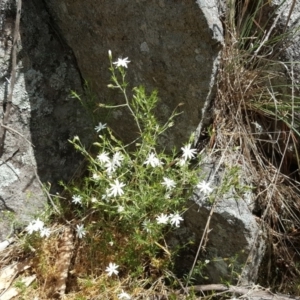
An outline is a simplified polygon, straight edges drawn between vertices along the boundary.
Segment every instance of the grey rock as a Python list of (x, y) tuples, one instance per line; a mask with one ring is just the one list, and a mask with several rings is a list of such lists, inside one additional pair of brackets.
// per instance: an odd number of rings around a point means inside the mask
[[(0, 240), (4, 239), (16, 229), (21, 228), (33, 217), (44, 210), (47, 201), (39, 180), (44, 184), (51, 184), (53, 194), (59, 190), (58, 180), (68, 181), (74, 173), (82, 159), (67, 141), (75, 135), (79, 135), (87, 145), (91, 139), (90, 126), (83, 109), (77, 100), (69, 98), (71, 89), (81, 92), (81, 79), (72, 52), (56, 33), (50, 17), (41, 1), (23, 1), (21, 16), (20, 35), (18, 44), (16, 80), (12, 100), (13, 104), (9, 117), (9, 123), (5, 138), (3, 153), (0, 159)], [(1, 36), (0, 53), (0, 93), (1, 97), (0, 114), (2, 120), (5, 107), (2, 99), (6, 100), (9, 89), (9, 80), (11, 72), (11, 51), (16, 10), (15, 1), (6, 0), (1, 2), (0, 11)]]
[[(214, 68), (223, 40), (223, 30), (218, 13), (218, 8), (215, 1), (196, 1), (192, 0), (171, 2), (163, 0), (157, 1), (125, 1), (115, 0), (102, 2), (100, 6), (91, 0), (84, 1), (60, 0), (47, 0), (46, 2), (51, 13), (62, 34), (74, 52), (83, 77), (90, 83), (100, 102), (114, 104), (123, 103), (123, 98), (113, 91), (107, 89), (110, 77), (108, 70), (109, 64), (107, 52), (111, 50), (115, 60), (119, 57), (128, 57), (131, 62), (127, 72), (130, 85), (129, 90), (136, 85), (145, 85), (147, 91), (158, 90), (161, 101), (157, 110), (158, 119), (164, 123), (180, 102), (185, 104), (181, 107), (183, 112), (176, 120), (174, 128), (170, 129), (161, 139), (161, 145), (170, 149), (174, 146), (181, 146), (196, 128), (201, 120), (203, 106), (212, 87), (211, 75), (215, 76)], [(132, 141), (135, 136), (135, 130), (127, 110), (123, 109), (119, 116), (109, 116), (104, 120), (127, 142)]]
[[(179, 230), (170, 236), (168, 240), (170, 246), (175, 247), (181, 245), (189, 245), (180, 253), (175, 267), (179, 276), (190, 273), (198, 248), (211, 213), (213, 211), (208, 228), (208, 233), (205, 237), (203, 242), (198, 261), (202, 267), (201, 272), (203, 276), (192, 276), (197, 279), (197, 283), (206, 283), (235, 282), (239, 281), (239, 284), (248, 285), (256, 282), (258, 277), (258, 271), (265, 252), (265, 237), (252, 212), (254, 200), (254, 196), (248, 189), (244, 189), (241, 194), (236, 189), (233, 184), (227, 191), (217, 196), (215, 205), (209, 202), (209, 198), (204, 194), (200, 190), (196, 189), (192, 197), (188, 202), (186, 206), (188, 208), (184, 215), (184, 227)], [(200, 166), (202, 170), (207, 176), (206, 181), (211, 182), (211, 187), (216, 188), (220, 187), (224, 183), (225, 169), (215, 158), (206, 158), (206, 162)], [(250, 183), (244, 178), (249, 178), (248, 174), (239, 169), (240, 186), (242, 187)]]
[(287, 40), (284, 44), (280, 57), (278, 57), (279, 61), (284, 62), (290, 71), (293, 66), (293, 78), (288, 78), (294, 80), (294, 85), (299, 85), (300, 75), (300, 67), (299, 63), (300, 57), (300, 37), (299, 33), (300, 19), (300, 5), (299, 1), (287, 0), (285, 1), (281, 0), (273, 0), (272, 2), (274, 6), (278, 7), (278, 11), (277, 13), (279, 20), (277, 26), (282, 31), (289, 33), (289, 36)]
[[(181, 146), (198, 124), (207, 95), (211, 94), (214, 69), (222, 41), (222, 26), (214, 6), (206, 1), (188, 1), (172, 4), (162, 0), (157, 3), (139, 1), (131, 2), (117, 1), (104, 3), (100, 6), (91, 1), (82, 2), (49, 0), (45, 1), (23, 1), (18, 48), (17, 73), (13, 97), (13, 104), (8, 125), (12, 130), (7, 131), (1, 163), (1, 181), (0, 197), (1, 203), (0, 240), (8, 236), (14, 227), (21, 226), (36, 214), (43, 210), (47, 201), (40, 183), (50, 186), (53, 193), (59, 189), (57, 181), (68, 181), (80, 163), (81, 156), (74, 153), (73, 148), (67, 140), (78, 134), (86, 146), (92, 141), (91, 124), (79, 103), (70, 97), (70, 90), (75, 90), (82, 95), (82, 85), (81, 74), (88, 80), (91, 88), (101, 102), (117, 104), (124, 100), (106, 87), (109, 79), (107, 51), (111, 49), (115, 56), (128, 56), (132, 62), (128, 73), (131, 85), (144, 84), (148, 90), (158, 89), (162, 100), (157, 112), (163, 123), (178, 104), (184, 102), (184, 113), (177, 120), (177, 125), (161, 139), (161, 143), (171, 148), (175, 145)], [(1, 1), (0, 21), (1, 27), (0, 64), (0, 91), (2, 98), (6, 99), (9, 86), (12, 41), (16, 10), (15, 2), (11, 0)], [(110, 125), (118, 132), (124, 141), (132, 139), (135, 131), (127, 111), (120, 110), (110, 114), (105, 111), (100, 112), (101, 120), (96, 120), (96, 116), (88, 116), (95, 121), (110, 121)], [(0, 112), (2, 116), (5, 108), (2, 104)]]

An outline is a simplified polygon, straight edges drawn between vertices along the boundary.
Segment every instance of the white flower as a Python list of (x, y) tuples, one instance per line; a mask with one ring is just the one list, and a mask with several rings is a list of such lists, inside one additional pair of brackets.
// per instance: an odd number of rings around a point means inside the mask
[(106, 271), (108, 274), (108, 276), (112, 276), (112, 274), (118, 275), (119, 271), (117, 269), (119, 266), (114, 263), (109, 263), (109, 265), (106, 269)]
[(109, 161), (105, 163), (105, 166), (107, 174), (110, 175), (114, 172), (115, 172), (116, 168), (115, 164), (114, 164), (110, 161)]
[(45, 237), (48, 238), (50, 236), (51, 232), (49, 228), (42, 228), (40, 231), (40, 235), (41, 237)]
[(40, 230), (42, 230), (44, 226), (44, 222), (40, 220), (39, 221), (39, 217), (38, 219), (34, 221), (34, 225), (37, 231)]
[(123, 288), (122, 291), (119, 295), (118, 293), (118, 299), (129, 299), (130, 300), (131, 298), (131, 296), (127, 293), (123, 291)]
[(169, 216), (166, 215), (162, 213), (161, 215), (156, 218), (158, 224), (167, 224), (169, 219)]
[(113, 240), (112, 242), (111, 240), (108, 244), (112, 247), (114, 244)]
[(121, 165), (121, 163), (124, 158), (124, 157), (118, 150), (113, 156), (112, 160), (112, 164), (115, 166), (116, 166), (120, 167)]
[(179, 167), (184, 167), (182, 166), (186, 165), (187, 162), (183, 157), (179, 159), (177, 163), (177, 165), (181, 166)]
[(115, 196), (113, 197), (120, 195), (118, 196), (122, 196), (124, 193), (124, 192), (122, 188), (126, 185), (123, 183), (118, 181), (120, 180), (116, 179), (115, 182), (110, 184), (111, 188), (107, 190), (109, 191), (108, 196)]
[(127, 64), (131, 62), (127, 59), (129, 58), (127, 57), (123, 59), (122, 58), (118, 58), (118, 61), (114, 62), (113, 64), (117, 65), (116, 66), (116, 67), (120, 67), (121, 66), (127, 68)]
[(170, 199), (171, 197), (172, 196), (168, 193), (166, 193), (164, 197), (166, 198), (164, 199)]
[(210, 261), (211, 260), (205, 260), (205, 264), (208, 264)]
[(105, 152), (103, 152), (97, 156), (97, 158), (100, 162), (101, 163), (105, 163), (110, 162), (110, 159), (107, 153)]
[(92, 197), (91, 200), (92, 203), (94, 203), (98, 202), (98, 199), (96, 197)]
[(100, 175), (95, 173), (93, 173), (92, 178), (95, 180), (99, 180), (100, 179)]
[(36, 231), (40, 231), (42, 230), (44, 226), (44, 222), (40, 220), (39, 221), (39, 217), (38, 219), (31, 222), (29, 224), (25, 229), (30, 234), (31, 234)]
[(156, 167), (159, 166), (163, 164), (156, 156), (152, 151), (148, 156), (145, 162), (144, 163), (144, 164), (149, 165), (149, 163), (152, 167)]
[(108, 197), (107, 192), (108, 194), (108, 189), (107, 189), (105, 194), (102, 194), (101, 199), (104, 201), (108, 201)]
[(169, 216), (171, 225), (175, 225), (175, 227), (179, 227), (181, 221), (183, 221), (183, 219), (177, 212), (176, 214), (172, 214)]
[(122, 206), (118, 206), (117, 212), (120, 213), (124, 211), (124, 207)]
[(150, 220), (144, 220), (142, 224), (143, 227), (146, 232), (150, 233), (151, 231), (150, 224), (151, 224)]
[(107, 124), (102, 124), (100, 121), (99, 124), (95, 127), (95, 131), (98, 132), (99, 132), (104, 129), (105, 129)]
[(200, 189), (200, 191), (204, 193), (204, 194), (208, 194), (212, 192), (213, 189), (209, 186), (210, 184), (209, 182), (203, 181), (199, 183), (195, 186)]
[(106, 169), (107, 174), (110, 175), (115, 172), (116, 168), (121, 166), (121, 162), (124, 160), (124, 156), (118, 151), (113, 155), (113, 157), (111, 160), (106, 152), (104, 152), (98, 155), (97, 158), (101, 163), (105, 163), (104, 166)]
[(166, 177), (164, 177), (163, 180), (164, 180), (161, 184), (167, 187), (165, 188), (168, 190), (169, 190), (173, 189), (176, 185), (175, 181)]
[(76, 233), (77, 237), (81, 239), (84, 235), (85, 237), (86, 232), (84, 228), (84, 225), (82, 224), (80, 225), (76, 225)]
[(72, 197), (72, 201), (74, 204), (78, 204), (82, 205), (82, 197), (79, 195), (73, 195)]
[(35, 231), (36, 231), (33, 223), (30, 222), (29, 225), (24, 229), (30, 234), (31, 234)]
[(196, 153), (197, 153), (197, 149), (191, 149), (191, 144), (189, 144), (183, 147), (181, 147), (181, 149), (183, 152), (182, 157), (186, 160), (193, 158), (194, 158)]

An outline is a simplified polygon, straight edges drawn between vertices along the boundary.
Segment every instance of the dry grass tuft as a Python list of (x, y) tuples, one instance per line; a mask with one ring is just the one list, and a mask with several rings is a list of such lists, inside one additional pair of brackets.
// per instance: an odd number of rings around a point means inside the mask
[[(277, 15), (267, 21), (263, 18), (270, 9), (267, 1), (259, 1), (255, 4), (250, 1), (236, 1), (236, 6), (232, 7), (225, 23), (226, 29), (226, 44), (222, 55), (218, 83), (218, 93), (214, 108), (213, 135), (211, 139), (211, 145), (218, 149), (224, 149), (236, 155), (236, 163), (244, 169), (244, 174), (252, 183), (257, 196), (254, 210), (267, 234), (267, 245), (268, 249), (261, 277), (262, 284), (270, 286), (277, 291), (300, 294), (299, 269), (300, 255), (299, 251), (300, 241), (300, 212), (299, 190), (300, 182), (298, 149), (300, 135), (297, 128), (299, 121), (296, 116), (299, 101), (297, 101), (295, 84), (293, 78), (293, 64), (275, 61), (274, 55), (284, 44), (287, 34), (280, 35), (275, 30), (278, 20)], [(289, 80), (285, 79), (289, 74)]]

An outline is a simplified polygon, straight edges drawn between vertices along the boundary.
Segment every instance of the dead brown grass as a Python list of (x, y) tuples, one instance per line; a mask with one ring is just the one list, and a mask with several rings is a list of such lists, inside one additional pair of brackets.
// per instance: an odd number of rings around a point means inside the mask
[[(257, 196), (254, 211), (257, 215), (260, 223), (268, 236), (267, 243), (268, 249), (261, 272), (261, 283), (270, 286), (277, 291), (300, 294), (299, 275), (300, 213), (299, 189), (300, 185), (298, 152), (299, 136), (291, 123), (294, 117), (294, 93), (283, 94), (282, 90), (273, 86), (274, 82), (282, 81), (289, 82), (289, 89), (293, 90), (294, 82), (292, 76), (287, 80), (283, 70), (288, 66), (274, 59), (271, 49), (275, 50), (282, 46), (286, 35), (272, 40), (275, 26), (278, 19), (276, 15), (265, 23), (262, 14), (269, 2), (257, 1), (258, 6), (249, 8), (251, 1), (238, 1), (238, 10), (244, 13), (236, 16), (236, 10), (232, 10), (230, 20), (236, 20), (231, 22), (226, 22), (226, 44), (222, 55), (218, 83), (218, 92), (214, 107), (213, 135), (211, 142), (213, 147), (219, 149), (226, 149), (237, 156), (236, 163), (244, 169), (244, 173), (251, 181)], [(241, 28), (248, 22), (237, 16), (250, 17), (252, 28), (246, 31)], [(284, 114), (289, 115), (289, 119), (280, 117)], [(243, 32), (247, 32), (247, 36), (238, 36)], [(290, 74), (293, 65), (289, 65)], [(252, 40), (256, 45), (251, 46)], [(286, 105), (286, 98), (290, 103)]]

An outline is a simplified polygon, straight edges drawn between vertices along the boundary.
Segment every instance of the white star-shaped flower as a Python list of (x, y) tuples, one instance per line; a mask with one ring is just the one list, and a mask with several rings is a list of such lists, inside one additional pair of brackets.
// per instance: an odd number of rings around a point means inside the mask
[(181, 157), (176, 164), (180, 166), (181, 167), (185, 166), (187, 163), (187, 161), (182, 157)]
[(25, 229), (29, 234), (32, 234), (35, 230), (36, 232), (35, 228), (34, 224), (33, 224), (31, 221)]
[(163, 163), (156, 157), (155, 153), (151, 152), (148, 156), (145, 162), (143, 163), (146, 164), (148, 167), (149, 163), (153, 168), (159, 166), (161, 166)]
[(94, 128), (97, 133), (106, 128), (107, 124), (102, 124), (100, 121), (99, 124)]
[(79, 195), (73, 195), (72, 197), (72, 201), (74, 204), (78, 204), (82, 205), (82, 197)]
[(164, 177), (163, 180), (164, 180), (161, 184), (165, 186), (167, 190), (172, 190), (176, 185), (175, 181), (166, 177)]
[(117, 179), (113, 182), (115, 183), (110, 183), (111, 188), (108, 189), (108, 196), (113, 196), (115, 197), (119, 195), (120, 196), (121, 196), (125, 193), (124, 192), (122, 188), (126, 185), (123, 183), (118, 181), (120, 180)]
[(151, 228), (150, 227), (151, 223), (150, 220), (144, 220), (142, 224), (144, 230), (149, 233), (151, 232)]
[(107, 174), (110, 175), (115, 172), (117, 168), (115, 164), (114, 165), (111, 161), (107, 161), (109, 162), (106, 162), (104, 166), (106, 169)]
[(131, 298), (131, 296), (127, 293), (122, 290), (123, 291), (119, 294), (118, 295), (118, 299), (123, 299), (130, 300)]
[(115, 166), (116, 166), (120, 167), (121, 165), (122, 160), (123, 162), (124, 157), (118, 150), (113, 156), (112, 160), (112, 164)]
[(186, 160), (194, 158), (196, 153), (197, 153), (197, 149), (191, 149), (191, 144), (189, 144), (183, 147), (181, 147), (181, 149), (183, 152), (182, 157)]
[(169, 216), (166, 215), (162, 213), (161, 215), (156, 218), (157, 222), (157, 224), (167, 224), (169, 220)]
[(118, 58), (118, 59), (117, 61), (113, 63), (114, 65), (115, 63), (116, 67), (121, 67), (119, 66), (127, 68), (127, 64), (131, 62), (128, 60), (128, 57), (125, 58)]
[(108, 276), (112, 276), (113, 274), (118, 275), (119, 271), (117, 269), (119, 266), (114, 263), (109, 263), (109, 265), (106, 269), (106, 271), (108, 274)]
[(106, 194), (102, 194), (101, 198), (102, 200), (107, 202), (108, 200), (108, 188), (105, 193)]
[(175, 225), (175, 227), (179, 227), (181, 221), (183, 221), (183, 218), (177, 213), (175, 214), (171, 214), (169, 217), (171, 225)]
[(81, 238), (85, 236), (86, 232), (84, 228), (84, 225), (82, 224), (80, 225), (76, 225), (76, 233), (77, 237), (81, 239)]
[(51, 232), (49, 228), (42, 228), (40, 231), (40, 235), (41, 237), (45, 237), (48, 238), (50, 236)]
[(44, 226), (44, 222), (42, 221), (38, 218), (38, 219), (31, 222), (29, 224), (25, 229), (29, 234), (31, 234), (36, 231), (40, 231), (42, 230)]
[(94, 174), (93, 172), (92, 177), (94, 180), (99, 180), (100, 179), (100, 175), (95, 173)]
[(126, 209), (122, 206), (118, 206), (117, 212), (120, 213), (121, 213)]
[(36, 229), (36, 231), (41, 230), (42, 230), (44, 226), (44, 222), (40, 220), (39, 221), (39, 217), (38, 219), (34, 221), (34, 226)]
[(38, 218), (34, 221), (34, 225), (37, 231), (38, 230), (42, 230), (44, 226), (44, 222), (42, 221)]
[(100, 153), (97, 157), (97, 158), (100, 162), (101, 163), (105, 163), (110, 162), (110, 159), (107, 153), (105, 152)]
[(208, 194), (212, 192), (213, 189), (209, 186), (210, 184), (209, 182), (203, 181), (201, 182), (200, 182), (195, 186), (200, 189), (200, 191), (204, 193), (204, 194)]

